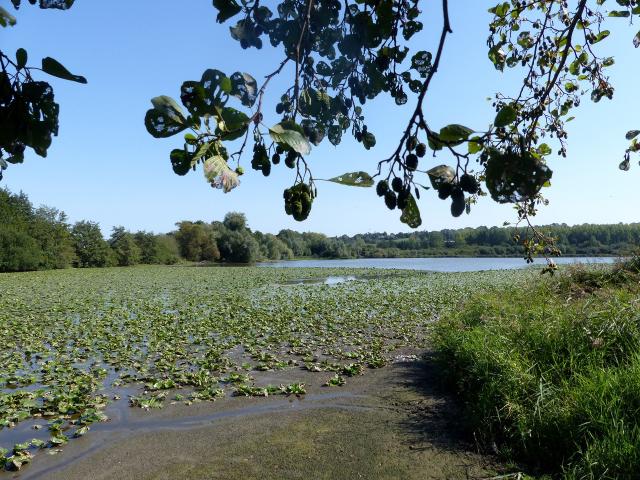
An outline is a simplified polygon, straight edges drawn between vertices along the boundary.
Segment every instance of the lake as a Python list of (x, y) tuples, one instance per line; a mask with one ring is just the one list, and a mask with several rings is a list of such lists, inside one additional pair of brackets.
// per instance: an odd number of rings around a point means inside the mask
[[(522, 258), (458, 257), (439, 257), (437, 258), (412, 258), (340, 259), (324, 260), (320, 259), (284, 261), (258, 264), (262, 267), (295, 268), (293, 267), (306, 268), (314, 267), (337, 268), (367, 268), (421, 270), (444, 272), (465, 272), (487, 270), (507, 270), (524, 268), (529, 266)], [(580, 263), (587, 264), (609, 264), (616, 261), (617, 257), (560, 257), (553, 260), (559, 265)], [(545, 259), (536, 259), (534, 265), (546, 265)]]

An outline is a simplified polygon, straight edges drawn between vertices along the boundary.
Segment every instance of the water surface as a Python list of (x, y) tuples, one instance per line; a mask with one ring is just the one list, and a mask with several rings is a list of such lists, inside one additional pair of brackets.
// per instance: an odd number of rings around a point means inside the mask
[[(522, 258), (460, 257), (441, 257), (437, 258), (415, 258), (339, 259), (325, 260), (319, 259), (286, 261), (258, 264), (263, 267), (291, 268), (295, 267), (302, 268), (323, 267), (328, 268), (368, 268), (391, 269), (407, 269), (443, 272), (465, 272), (485, 270), (505, 270), (525, 268), (529, 266)], [(610, 264), (616, 261), (617, 257), (560, 257), (552, 259), (559, 265), (580, 263), (587, 264)], [(534, 265), (546, 265), (545, 259), (536, 259)]]

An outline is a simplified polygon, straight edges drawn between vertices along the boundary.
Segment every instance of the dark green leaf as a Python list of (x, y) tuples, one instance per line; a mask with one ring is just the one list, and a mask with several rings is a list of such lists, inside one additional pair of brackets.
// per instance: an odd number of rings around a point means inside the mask
[(433, 188), (438, 189), (442, 184), (447, 183), (452, 183), (455, 177), (455, 170), (451, 167), (447, 165), (441, 165), (433, 168), (427, 171), (429, 177)]
[(253, 106), (257, 97), (257, 82), (254, 77), (246, 73), (236, 72), (231, 77), (231, 85), (230, 95), (231, 95), (241, 100), (242, 104), (248, 107)]
[(452, 124), (442, 128), (439, 133), (440, 140), (448, 143), (461, 141), (468, 139), (470, 135), (475, 131), (467, 127), (457, 124)]
[(356, 172), (346, 173), (336, 177), (329, 179), (328, 181), (345, 185), (359, 187), (370, 187), (374, 185), (374, 180), (368, 173), (361, 171)]
[(270, 135), (275, 142), (287, 145), (295, 151), (303, 155), (308, 155), (311, 151), (311, 145), (302, 133), (298, 129), (285, 128), (282, 123), (275, 125), (269, 129)]
[(609, 12), (609, 17), (626, 18), (627, 18), (630, 16), (630, 12), (628, 11), (613, 11)]
[(632, 140), (639, 135), (640, 135), (640, 130), (632, 130), (628, 132), (627, 133), (625, 138), (628, 140)]
[(1, 7), (0, 8), (0, 26), (4, 27), (9, 26), (13, 26), (16, 24), (16, 20), (14, 16), (13, 16), (5, 9)]
[(422, 223), (420, 212), (413, 194), (410, 194), (408, 198), (406, 207), (402, 210), (402, 214), (400, 218), (401, 222), (405, 223), (412, 228), (418, 228)]
[(515, 121), (517, 117), (517, 113), (514, 107), (510, 105), (506, 105), (499, 111), (495, 118), (494, 123), (495, 127), (500, 128), (505, 127), (511, 124)]
[(213, 0), (213, 5), (219, 12), (216, 19), (218, 23), (222, 23), (239, 13), (242, 9), (235, 0)]
[(75, 75), (70, 72), (61, 64), (56, 60), (50, 57), (47, 57), (42, 60), (42, 70), (50, 75), (63, 79), (80, 83), (85, 84), (88, 82), (83, 76)]

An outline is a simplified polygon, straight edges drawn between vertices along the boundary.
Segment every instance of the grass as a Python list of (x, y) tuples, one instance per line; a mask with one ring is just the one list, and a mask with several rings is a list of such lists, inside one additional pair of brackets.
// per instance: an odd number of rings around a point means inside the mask
[[(77, 436), (93, 434), (87, 427), (106, 419), (105, 410), (110, 403), (119, 402), (143, 409), (160, 408), (172, 401), (186, 402), (223, 401), (226, 396), (304, 395), (307, 387), (296, 379), (295, 371), (317, 372), (318, 384), (339, 387), (372, 368), (384, 367), (399, 349), (425, 347), (428, 328), (440, 314), (473, 292), (491, 286), (498, 289), (531, 275), (526, 272), (481, 272), (470, 274), (437, 274), (410, 272), (340, 269), (295, 269), (224, 267), (200, 268), (144, 267), (0, 274), (0, 448), (0, 463), (13, 470), (28, 462), (38, 448), (51, 452)], [(335, 285), (289, 285), (293, 281), (320, 276), (356, 276), (358, 280)], [(265, 370), (286, 379), (282, 385), (267, 385), (259, 379)]]
[(559, 278), (551, 280), (537, 280), (496, 293), (475, 294), (459, 309), (454, 310), (436, 326), (434, 342), (445, 378), (463, 401), (469, 427), (481, 445), (496, 450), (508, 459), (524, 462), (532, 473), (572, 479), (604, 479), (637, 478), (640, 467), (640, 258), (610, 268), (571, 268)]

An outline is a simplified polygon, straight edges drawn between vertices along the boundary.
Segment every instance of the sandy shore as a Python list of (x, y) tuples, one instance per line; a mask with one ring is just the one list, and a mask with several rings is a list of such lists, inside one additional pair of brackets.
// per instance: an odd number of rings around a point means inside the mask
[(493, 458), (475, 453), (473, 447), (462, 440), (457, 408), (436, 389), (432, 368), (427, 361), (396, 363), (378, 370), (369, 370), (366, 375), (349, 379), (345, 387), (324, 387), (319, 374), (300, 371), (299, 380), (307, 383), (308, 394), (304, 397), (230, 398), (187, 406), (180, 404), (149, 412), (127, 407), (111, 412), (113, 421), (92, 427), (89, 435), (69, 443), (58, 456), (38, 455), (33, 464), (18, 474), (6, 474), (5, 478), (36, 479), (267, 479), (457, 479), (490, 477), (502, 468)]

